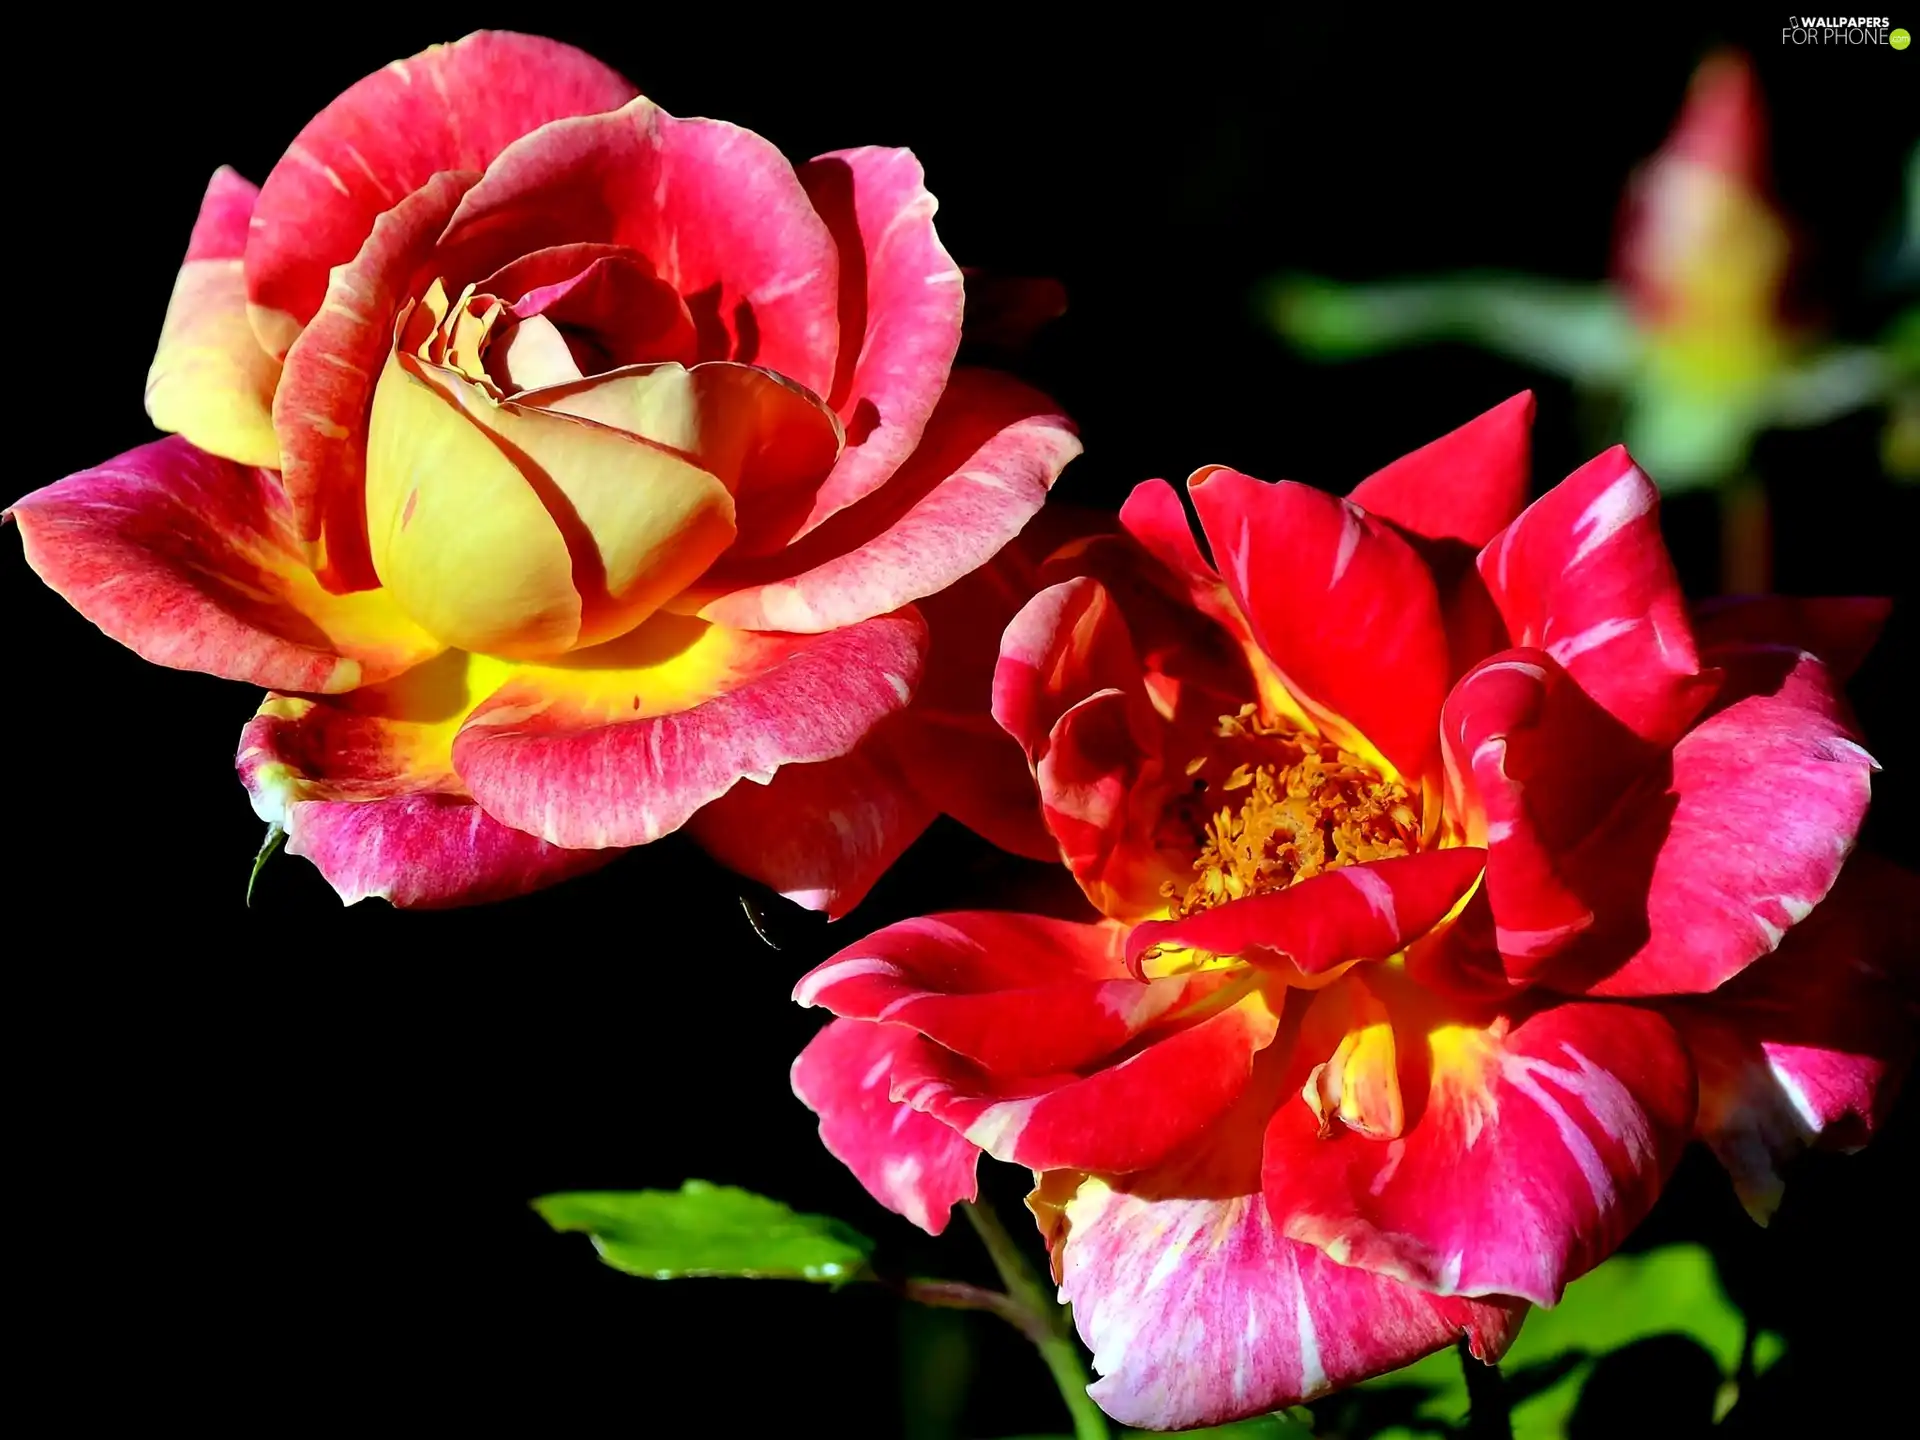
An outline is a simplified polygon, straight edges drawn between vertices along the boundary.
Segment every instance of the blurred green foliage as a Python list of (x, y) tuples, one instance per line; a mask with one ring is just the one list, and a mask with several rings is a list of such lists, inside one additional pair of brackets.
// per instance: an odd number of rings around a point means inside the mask
[[(1708, 1428), (1736, 1403), (1740, 1381), (1759, 1375), (1781, 1356), (1779, 1337), (1757, 1334), (1749, 1347), (1747, 1324), (1720, 1284), (1711, 1255), (1696, 1245), (1676, 1245), (1637, 1255), (1619, 1255), (1569, 1287), (1558, 1307), (1533, 1310), (1501, 1366), (1515, 1440), (1581, 1440), (1620, 1433), (1618, 1417), (1657, 1402), (1661, 1434), (1691, 1434)], [(1315, 1406), (1320, 1440), (1399, 1440), (1469, 1436), (1467, 1385), (1458, 1353), (1444, 1351)]]

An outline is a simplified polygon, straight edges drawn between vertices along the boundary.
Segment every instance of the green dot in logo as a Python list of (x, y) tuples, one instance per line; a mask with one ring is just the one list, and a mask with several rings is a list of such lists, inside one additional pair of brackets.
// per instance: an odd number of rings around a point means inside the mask
[(1905, 50), (1910, 44), (1910, 36), (1908, 31), (1902, 28), (1896, 28), (1889, 33), (1889, 43), (1895, 50)]

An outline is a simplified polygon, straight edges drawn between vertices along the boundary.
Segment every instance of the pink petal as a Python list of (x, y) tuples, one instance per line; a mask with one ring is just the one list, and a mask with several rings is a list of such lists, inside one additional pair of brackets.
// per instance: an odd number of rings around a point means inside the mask
[(1132, 920), (1163, 910), (1162, 885), (1183, 873), (1157, 846), (1162, 818), (1171, 789), (1161, 757), (1162, 725), (1140, 697), (1113, 688), (1096, 693), (1068, 710), (1053, 727), (1045, 754), (1035, 767), (1043, 821), (1058, 843), (1061, 857), (1096, 909), (1114, 918)]
[(368, 411), (392, 341), (393, 319), (417, 267), (427, 259), (436, 236), (477, 176), (470, 172), (439, 174), (375, 220), (363, 246), (330, 274), (325, 303), (286, 353), (285, 369), (274, 401), (274, 425), (281, 447), (284, 482), (294, 510), (299, 535), (322, 580), (335, 590), (368, 588), (377, 582), (368, 547), (365, 484)]
[(34, 492), (6, 513), (19, 524), (28, 562), (46, 583), (107, 634), (151, 662), (276, 688), (312, 692), (342, 692), (398, 674), (443, 648), (402, 614), (382, 590), (338, 597), (322, 590), (300, 555), (289, 507), (275, 475), (204, 454), (183, 439), (167, 437)]
[[(1276, 1113), (1266, 1135), (1264, 1180), (1267, 1203), (1283, 1234), (1317, 1247), (1338, 1261), (1447, 1296), (1514, 1296), (1551, 1306), (1567, 1283), (1603, 1260), (1650, 1209), (1688, 1136), (1694, 1109), (1694, 1082), (1684, 1049), (1670, 1024), (1648, 1010), (1566, 1003), (1512, 1026), (1443, 1025), (1430, 1032), (1424, 1066), (1414, 1049), (1419, 1034), (1399, 1036), (1409, 1124), (1399, 1139), (1381, 1142), (1336, 1125), (1325, 1138), (1305, 1101), (1286, 1101)], [(1295, 1056), (1295, 1079), (1320, 1056)]]
[(643, 844), (672, 832), (743, 779), (769, 780), (782, 766), (834, 759), (851, 751), (881, 718), (905, 706), (918, 678), (926, 638), (920, 618), (908, 611), (814, 637), (733, 631), (686, 617), (659, 614), (616, 641), (573, 653), (552, 666), (524, 668), (472, 712), (454, 743), (455, 768), (480, 804), (497, 819), (556, 843), (582, 849)]
[(1147, 952), (1163, 946), (1183, 947), (1313, 976), (1352, 960), (1384, 960), (1425, 935), (1447, 916), (1480, 877), (1487, 853), (1476, 848), (1456, 847), (1335, 868), (1278, 891), (1237, 900), (1175, 920), (1142, 922), (1132, 929), (1127, 944), (1128, 963), (1138, 972)]
[(274, 355), (285, 355), (302, 326), (321, 308), (331, 268), (349, 262), (362, 248), (377, 218), (444, 171), (482, 171), (515, 140), (559, 118), (613, 109), (634, 98), (635, 90), (614, 72), (574, 47), (534, 36), (482, 31), (387, 66), (356, 83), (308, 122), (265, 182), (246, 251), (248, 290), (261, 340)]
[(1849, 679), (1872, 650), (1891, 611), (1892, 601), (1882, 598), (1802, 598), (1768, 595), (1751, 597), (1719, 597), (1697, 604), (1693, 613), (1693, 627), (1703, 654), (1720, 647), (1773, 644), (1790, 646), (1816, 654), (1840, 682)]
[(1763, 1224), (1775, 1212), (1784, 1189), (1780, 1168), (1809, 1144), (1857, 1149), (1882, 1126), (1913, 1058), (1920, 1011), (1915, 1002), (1916, 967), (1920, 965), (1920, 879), (1871, 855), (1857, 855), (1831, 893), (1787, 938), (1778, 950), (1708, 996), (1677, 1001), (1665, 1008), (1686, 1042), (1699, 1075), (1701, 1101), (1695, 1129), (1727, 1167), (1745, 1207)]
[(795, 1095), (821, 1118), (819, 1130), (824, 1148), (847, 1165), (876, 1200), (935, 1236), (946, 1228), (953, 1204), (977, 1198), (977, 1148), (945, 1124), (888, 1098), (888, 1084), (895, 1054), (914, 1039), (911, 1032), (891, 1026), (839, 1019), (822, 1030), (793, 1063), (792, 1084)]
[[(876, 742), (891, 755), (894, 768), (934, 812), (945, 813), (998, 848), (1032, 859), (1057, 863), (1060, 848), (1043, 821), (1038, 789), (1021, 749), (985, 715), (963, 716), (916, 707), (882, 730)], [(937, 645), (929, 666), (939, 663)]]
[(1014, 353), (1025, 349), (1046, 325), (1067, 313), (1068, 299), (1065, 288), (1057, 279), (991, 273), (969, 267), (963, 271), (966, 289), (963, 340), (969, 346)]
[(146, 409), (156, 428), (182, 435), (200, 449), (245, 464), (278, 469), (279, 452), (272, 425), (272, 397), (281, 372), (278, 362), (261, 348), (248, 321), (241, 259), (257, 189), (231, 169), (223, 166), (212, 176), (190, 239), (187, 256), (176, 279), (146, 384)]
[(1486, 544), (1525, 509), (1530, 482), (1530, 433), (1535, 411), (1533, 392), (1522, 392), (1448, 434), (1391, 463), (1356, 486), (1348, 498), (1368, 512), (1426, 539), (1462, 541), (1478, 549)]
[(347, 905), (375, 896), (402, 907), (435, 908), (495, 901), (530, 892), (600, 867), (618, 853), (610, 850), (564, 850), (498, 823), (474, 805), (452, 770), (450, 743), (471, 696), (473, 658), (453, 652), (386, 683), (331, 700), (271, 694), (242, 733), (236, 765), (259, 817), (286, 830), (288, 853), (310, 859)]
[[(1002, 630), (1036, 585), (1041, 565), (1059, 544), (1097, 529), (1107, 517), (1049, 505), (991, 562), (921, 604), (930, 635), (926, 673), (909, 710), (882, 722), (852, 755), (815, 766), (790, 768), (765, 788), (742, 784), (694, 819), (693, 831), (715, 855), (794, 899), (840, 916), (855, 907), (868, 888), (937, 813), (947, 813), (1003, 850), (1055, 862), (1059, 849), (1041, 819), (1038, 791), (1021, 748), (985, 714)], [(777, 803), (794, 807), (778, 825), (746, 818)], [(726, 834), (716, 839), (714, 825), (724, 823)]]
[[(1034, 761), (1044, 818), (1076, 877), (1099, 908), (1114, 916), (1139, 917), (1162, 909), (1159, 886), (1176, 872), (1157, 846), (1163, 808), (1174, 786), (1170, 757), (1180, 765), (1210, 745), (1219, 715), (1235, 712), (1254, 691), (1252, 677), (1228, 634), (1183, 602), (1182, 583), (1129, 536), (1091, 537), (1074, 547), (1071, 566), (1096, 571), (1042, 590), (1017, 615), (1004, 634), (994, 680), (993, 716)], [(1140, 658), (1131, 632), (1137, 620), (1146, 655)]]
[(593, 371), (609, 370), (628, 365), (661, 362), (693, 363), (698, 353), (693, 321), (683, 300), (638, 253), (611, 247), (579, 245), (539, 251), (524, 260), (544, 259), (550, 265), (570, 253), (585, 261), (578, 270), (548, 283), (514, 291), (515, 285), (534, 279), (534, 265), (507, 267), (496, 280), (512, 293), (482, 290), (510, 301), (510, 313), (517, 321), (538, 316), (588, 338), (599, 351)]
[(956, 370), (916, 449), (888, 484), (836, 515), (780, 554), (719, 565), (697, 586), (692, 600), (703, 617), (731, 626), (813, 633), (857, 622), (940, 591), (986, 562), (1016, 535), (1041, 506), (1062, 469), (1082, 449), (1070, 425), (1046, 397), (992, 371)]
[[(1217, 742), (1220, 717), (1237, 713), (1245, 703), (1279, 688), (1262, 653), (1253, 645), (1233, 603), (1217, 580), (1202, 582), (1169, 568), (1130, 533), (1089, 537), (1050, 568), (1055, 572), (1074, 571), (1099, 582), (1124, 618), (1145, 686), (1155, 709), (1168, 721), (1170, 740), (1182, 763)], [(1283, 714), (1292, 708), (1290, 698), (1279, 695), (1276, 706)]]
[(794, 1000), (805, 1007), (822, 1006), (836, 1013), (866, 1018), (874, 996), (894, 994), (905, 975), (936, 971), (945, 977), (943, 987), (959, 993), (984, 993), (1072, 981), (1103, 982), (1127, 977), (1118, 946), (1118, 927), (1000, 911), (971, 911), (912, 918), (887, 927), (847, 947), (805, 976), (795, 989)]
[(1804, 652), (1720, 649), (1713, 656), (1729, 673), (1716, 709), (1674, 747), (1667, 797), (1658, 805), (1623, 807), (1623, 831), (1610, 840), (1621, 856), (1653, 854), (1643, 908), (1648, 934), (1642, 945), (1596, 980), (1588, 967), (1548, 975), (1548, 983), (1604, 995), (1651, 995), (1711, 991), (1770, 950), (1827, 895), (1852, 848), (1868, 806), (1874, 760), (1861, 746), (1834, 678), (1818, 660)]
[(1275, 1037), (1277, 1019), (1258, 991), (1217, 1014), (1149, 1043), (1118, 1063), (1087, 1075), (997, 1076), (924, 1039), (901, 1051), (893, 1072), (893, 1096), (955, 1127), (994, 1157), (1035, 1170), (1066, 1169), (1123, 1172), (1150, 1167), (1223, 1116), (1246, 1087), (1254, 1056)]
[(1149, 480), (1135, 487), (1120, 509), (1121, 525), (1184, 589), (1191, 605), (1223, 630), (1247, 652), (1257, 651), (1249, 624), (1219, 575), (1200, 553), (1186, 511), (1173, 487), (1163, 480)]
[(1645, 935), (1620, 933), (1636, 919), (1647, 871), (1637, 852), (1623, 851), (1614, 834), (1623, 804), (1662, 809), (1663, 757), (1602, 709), (1548, 653), (1518, 648), (1492, 657), (1464, 676), (1448, 698), (1441, 729), (1453, 810), (1471, 837), (1484, 835), (1493, 933), (1507, 975), (1528, 981), (1570, 947), (1602, 948), (1616, 959)]
[(1188, 484), (1225, 582), (1263, 650), (1298, 701), (1349, 748), (1368, 743), (1409, 781), (1423, 778), (1434, 755), (1439, 713), (1449, 675), (1447, 641), (1433, 576), (1404, 539), (1351, 503), (1289, 481), (1270, 485), (1230, 470), (1214, 468)]
[(835, 239), (840, 259), (840, 351), (829, 399), (848, 430), (848, 446), (816, 497), (800, 535), (882, 486), (913, 452), (946, 385), (959, 344), (965, 294), (960, 271), (938, 239), (932, 222), (937, 203), (925, 187), (922, 166), (909, 150), (867, 147), (825, 154), (800, 167), (800, 180)]
[(1179, 1007), (1195, 1003), (1232, 978), (1216, 972), (1148, 983), (1129, 977), (1120, 960), (1121, 929), (1014, 913), (960, 912), (902, 921), (846, 948), (802, 980), (794, 995), (802, 1005), (822, 1005), (841, 1017), (877, 1020), (908, 1027), (999, 1076), (1035, 1076), (1084, 1067), (1109, 1057)]
[(740, 127), (715, 120), (674, 118), (643, 98), (620, 109), (560, 122), (524, 136), (501, 152), (454, 216), (441, 251), (449, 273), (479, 277), (522, 254), (562, 244), (609, 243), (637, 250), (687, 302), (699, 334), (700, 358), (733, 360), (767, 368), (824, 397), (830, 390), (839, 343), (839, 261), (833, 240), (787, 160), (768, 141)]
[(939, 807), (928, 803), (898, 766), (883, 733), (911, 721), (909, 714), (891, 716), (847, 755), (815, 763), (783, 766), (764, 786), (745, 779), (693, 816), (688, 831), (720, 863), (773, 889), (794, 902), (838, 920), (859, 904), (873, 885), (935, 818)]
[(214, 174), (203, 197), (189, 240), (184, 263), (207, 260), (229, 261), (243, 258), (260, 189), (229, 166), (221, 166)]
[(1004, 631), (993, 679), (992, 708), (994, 719), (1036, 762), (1046, 754), (1054, 728), (1072, 707), (1103, 690), (1119, 690), (1146, 702), (1139, 663), (1125, 621), (1105, 587), (1090, 577), (1079, 577), (1043, 589), (1021, 608)]
[(1046, 505), (990, 561), (917, 605), (928, 621), (931, 638), (930, 665), (917, 701), (947, 715), (971, 720), (986, 713), (1005, 631), (1018, 612), (1058, 574), (1077, 574), (1077, 560), (1088, 542), (1115, 529), (1112, 514), (1054, 501)]
[(1712, 693), (1712, 678), (1700, 676), (1686, 605), (1659, 530), (1656, 489), (1619, 446), (1583, 466), (1533, 504), (1482, 551), (1478, 567), (1515, 645), (1547, 650), (1591, 696), (1638, 735), (1656, 745), (1672, 744), (1693, 720)]
[(1056, 1274), (1100, 1378), (1089, 1392), (1104, 1410), (1121, 1423), (1155, 1429), (1213, 1425), (1288, 1407), (1395, 1369), (1467, 1335), (1476, 1357), (1496, 1361), (1518, 1331), (1526, 1307), (1433, 1296), (1374, 1274), (1334, 1263), (1318, 1250), (1283, 1237), (1261, 1196), (1261, 1136), (1269, 1115), (1287, 1099), (1279, 1090), (1277, 1056), (1256, 1064), (1256, 1080), (1229, 1115), (1156, 1169), (1121, 1177), (1047, 1175), (1035, 1200), (1057, 1185), (1073, 1187), (1060, 1207), (1063, 1233), (1055, 1240)]

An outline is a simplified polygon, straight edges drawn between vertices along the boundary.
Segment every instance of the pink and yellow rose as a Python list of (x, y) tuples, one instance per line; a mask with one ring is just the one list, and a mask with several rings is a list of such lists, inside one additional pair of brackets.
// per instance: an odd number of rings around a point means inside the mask
[[(258, 191), (229, 169), (214, 175), (193, 230), (147, 383), (148, 413), (169, 437), (31, 494), (11, 508), (35, 571), (108, 634), (154, 662), (259, 684), (273, 690), (242, 737), (238, 766), (255, 808), (350, 901), (373, 893), (410, 906), (461, 903), (528, 891), (684, 827), (727, 797), (707, 836), (748, 868), (776, 817), (767, 782), (785, 776), (779, 809), (834, 833), (833, 784), (791, 778), (846, 759), (919, 688), (929, 634), (916, 604), (975, 570), (1021, 530), (1079, 444), (1056, 406), (1002, 374), (955, 367), (966, 287), (933, 228), (934, 201), (911, 152), (873, 147), (832, 153), (795, 167), (761, 137), (725, 122), (671, 117), (590, 56), (545, 39), (485, 31), (393, 64), (355, 84), (305, 126)], [(837, 867), (832, 851), (811, 858), (824, 876), (786, 888), (838, 911), (872, 879)]]
[(882, 1203), (937, 1233), (955, 1202), (973, 1198), (980, 1152), (1034, 1172), (1031, 1207), (1100, 1378), (1091, 1393), (1119, 1421), (1159, 1429), (1214, 1423), (1289, 1406), (1465, 1339), (1478, 1357), (1497, 1359), (1526, 1315), (1609, 1254), (1651, 1207), (1690, 1136), (1710, 1143), (1757, 1215), (1778, 1200), (1780, 1160), (1807, 1143), (1859, 1144), (1882, 1117), (1912, 1048), (1920, 905), (1913, 876), (1850, 854), (1867, 807), (1872, 770), (1840, 690), (1887, 611), (1877, 600), (1685, 602), (1662, 543), (1654, 486), (1617, 447), (1527, 505), (1532, 398), (1522, 395), (1373, 476), (1346, 498), (1211, 467), (1187, 485), (1214, 558), (1203, 559), (1176, 491), (1149, 481), (1121, 509), (1125, 534), (1079, 545), (1005, 631), (993, 713), (1028, 754), (1047, 827), (1093, 910), (1085, 921), (1000, 912), (945, 913), (885, 927), (803, 978), (795, 998), (837, 1015), (794, 1064), (794, 1089), (819, 1116), (823, 1141)]

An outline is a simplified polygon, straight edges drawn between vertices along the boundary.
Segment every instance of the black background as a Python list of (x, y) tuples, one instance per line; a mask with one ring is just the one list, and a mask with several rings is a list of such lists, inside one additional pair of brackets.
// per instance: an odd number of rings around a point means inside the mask
[[(35, 580), (6, 540), (8, 919), (14, 1354), (76, 1420), (134, 1413), (236, 1423), (524, 1420), (557, 1433), (590, 1416), (642, 1434), (904, 1433), (901, 1346), (965, 1389), (964, 1434), (1058, 1427), (1043, 1371), (991, 1323), (907, 1318), (886, 1294), (630, 1280), (598, 1267), (582, 1240), (549, 1235), (524, 1202), (552, 1189), (675, 1185), (688, 1174), (748, 1185), (863, 1224), (906, 1264), (981, 1277), (969, 1235), (931, 1242), (875, 1207), (818, 1147), (785, 1071), (818, 1020), (785, 1000), (805, 967), (881, 922), (978, 892), (993, 864), (976, 842), (942, 825), (854, 916), (833, 927), (776, 906), (770, 950), (743, 919), (737, 887), (673, 841), (548, 895), (483, 911), (420, 916), (339, 904), (305, 861), (277, 859), (248, 911), (241, 898), (259, 828), (230, 769), (235, 739), (258, 699), (247, 687), (149, 667), (104, 639)], [(944, 240), (963, 264), (1064, 279), (1072, 305), (1022, 367), (1079, 419), (1088, 447), (1057, 493), (1111, 507), (1135, 481), (1217, 462), (1340, 488), (1530, 383), (1540, 392), (1536, 484), (1584, 460), (1567, 389), (1463, 349), (1315, 370), (1263, 334), (1247, 298), (1260, 276), (1287, 267), (1352, 278), (1490, 265), (1583, 279), (1603, 273), (1620, 182), (1665, 133), (1694, 62), (1726, 31), (1638, 12), (1553, 32), (1468, 15), (1287, 24), (1212, 8), (1074, 24), (1026, 9), (761, 15), (709, 6), (548, 31), (612, 62), (670, 110), (743, 122), (797, 157), (856, 143), (911, 144), (926, 162)], [(14, 55), (10, 320), (15, 494), (148, 440), (139, 393), (204, 180), (222, 162), (260, 181), (302, 122), (360, 74), (469, 26), (263, 10), (248, 32), (178, 12), (164, 31), (65, 14)], [(1770, 1233), (1749, 1226), (1711, 1163), (1690, 1160), (1643, 1237), (1707, 1239), (1736, 1290), (1796, 1348), (1762, 1404), (1742, 1407), (1748, 1434), (1827, 1433), (1912, 1393), (1898, 1365), (1913, 1337), (1912, 1104), (1867, 1155), (1808, 1166)], [(1778, 190), (1813, 242), (1801, 297), (1843, 331), (1865, 335), (1886, 313), (1861, 278), (1895, 218), (1920, 69), (1914, 51), (1783, 49), (1770, 20), (1748, 35), (1776, 116)], [(1799, 593), (1900, 593), (1915, 561), (1915, 500), (1878, 477), (1873, 419), (1764, 443), (1779, 532), (1778, 589)], [(1871, 841), (1913, 863), (1919, 749), (1904, 697), (1916, 627), (1902, 615), (1856, 691), (1881, 776)], [(1664, 511), (1684, 579), (1704, 594), (1717, 574), (1711, 500), (1680, 498)], [(469, 21), (543, 28), (527, 12)], [(1662, 1424), (1656, 1377), (1641, 1423)]]

